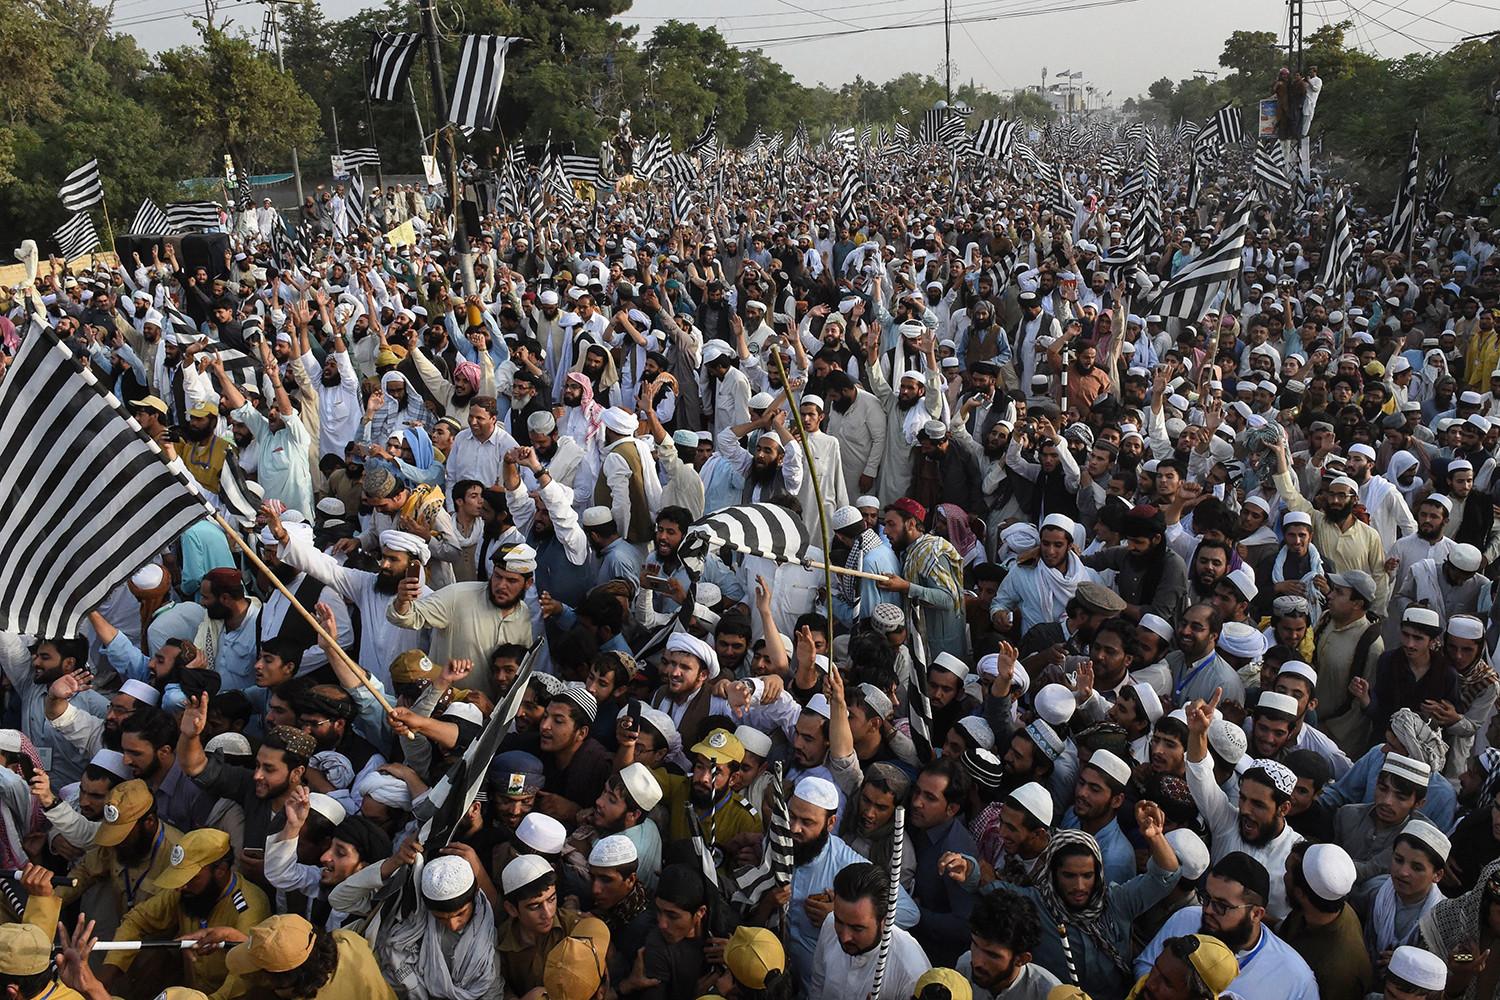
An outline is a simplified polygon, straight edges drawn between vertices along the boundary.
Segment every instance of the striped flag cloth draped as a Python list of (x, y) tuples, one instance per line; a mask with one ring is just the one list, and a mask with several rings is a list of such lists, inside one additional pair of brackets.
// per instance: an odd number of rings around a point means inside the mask
[(378, 149), (374, 147), (363, 147), (345, 151), (341, 154), (344, 160), (345, 167), (352, 170), (364, 167), (372, 167), (379, 168), (381, 164)]
[(1016, 124), (1010, 120), (993, 119), (982, 122), (975, 134), (973, 144), (980, 154), (997, 160), (1006, 158), (1010, 153), (1016, 138)]
[(703, 877), (710, 886), (722, 893), (722, 889), (714, 846), (709, 838), (705, 835), (696, 809), (688, 808), (687, 813), (689, 821), (691, 845), (699, 860)]
[(1189, 170), (1187, 182), (1187, 203), (1189, 208), (1196, 208), (1202, 190), (1202, 173), (1200, 169), (1197, 152), (1193, 151), (1190, 156)]
[(369, 100), (377, 102), (397, 102), (403, 100), (402, 90), (406, 83), (423, 37), (420, 33), (371, 31), (371, 44), (366, 60)]
[(59, 191), (59, 197), (66, 209), (71, 212), (79, 212), (99, 204), (103, 199), (102, 179), (97, 159), (92, 159), (68, 175)]
[(53, 233), (53, 238), (59, 249), (59, 255), (65, 260), (71, 260), (97, 249), (101, 244), (90, 216), (84, 213), (77, 213)]
[(790, 829), (788, 798), (782, 763), (778, 761), (773, 766), (767, 790), (768, 809), (764, 819), (765, 842), (761, 863), (735, 878), (733, 902), (743, 906), (755, 906), (765, 891), (773, 887), (790, 884), (794, 868), (793, 845)]
[(699, 174), (699, 167), (697, 161), (687, 154), (677, 153), (667, 157), (661, 163), (660, 172), (664, 178), (674, 184), (679, 185), (689, 184), (696, 180)]
[[(419, 835), (426, 857), (436, 857), (438, 852), (451, 843), (484, 784), (496, 752), (518, 711), (534, 670), (541, 644), (539, 638), (529, 649), (507, 694), (493, 707), (479, 735), (428, 793), (429, 801), (435, 805), (435, 811), (421, 827)], [(421, 862), (415, 865), (403, 865), (384, 884), (375, 898), (382, 923), (388, 918), (409, 916), (419, 905), (416, 889), (421, 872)]]
[(1223, 284), (1237, 280), (1242, 265), (1241, 256), (1246, 235), (1250, 226), (1251, 214), (1248, 206), (1242, 206), (1235, 217), (1204, 252), (1188, 264), (1164, 286), (1151, 312), (1191, 321), (1199, 320), (1210, 299)]
[(855, 163), (846, 159), (841, 170), (838, 197), (838, 213), (840, 219), (852, 223), (856, 217), (856, 205), (863, 186), (855, 169)]
[(1346, 193), (1341, 190), (1335, 194), (1328, 226), (1328, 239), (1324, 254), (1320, 278), (1331, 292), (1343, 291), (1348, 285), (1355, 261), (1355, 250), (1349, 218)]
[(911, 144), (912, 140), (912, 135), (908, 127), (904, 124), (900, 122), (895, 122), (893, 128), (893, 134), (896, 140), (905, 145)]
[(682, 558), (696, 556), (699, 560), (711, 547), (726, 546), (738, 552), (779, 562), (800, 562), (809, 544), (809, 535), (801, 517), (776, 504), (759, 503), (725, 508), (694, 523), (689, 529), (679, 551)]
[(167, 205), (166, 213), (173, 230), (179, 233), (195, 230), (218, 228), (222, 225), (218, 203), (209, 201), (174, 203)]
[(449, 121), (457, 125), (489, 130), (494, 121), (505, 71), (506, 54), (511, 43), (517, 40), (513, 37), (486, 35), (470, 35), (465, 37), (450, 103)]
[(688, 147), (688, 152), (697, 153), (707, 147), (716, 137), (720, 109), (716, 106), (706, 121), (703, 128), (699, 134)]
[(565, 154), (560, 157), (563, 174), (569, 181), (586, 183), (598, 187), (603, 182), (600, 157), (576, 154)]
[(339, 224), (346, 234), (364, 226), (366, 213), (364, 184), (360, 172), (356, 170), (351, 172), (343, 200), (344, 210), (344, 217)]
[(1220, 140), (1227, 145), (1235, 145), (1243, 142), (1245, 137), (1242, 115), (1240, 109), (1232, 105), (1225, 105), (1215, 113), (1213, 128)]
[(634, 164), (634, 174), (647, 179), (653, 179), (661, 168), (663, 161), (672, 155), (670, 141), (658, 132), (642, 145), (640, 153), (636, 156)]
[(679, 187), (673, 190), (671, 205), (672, 220), (674, 225), (681, 225), (688, 221), (693, 205), (693, 196), (691, 191), (684, 187)]
[(1414, 129), (1403, 177), (1397, 190), (1393, 210), (1389, 220), (1389, 227), (1391, 232), (1390, 245), (1393, 251), (1404, 254), (1408, 250), (1415, 228), (1417, 182), (1420, 153), (1419, 132)]
[(135, 235), (167, 235), (175, 232), (165, 212), (152, 199), (145, 199), (141, 203), (135, 216), (124, 232)]
[(1291, 192), (1292, 184), (1287, 168), (1284, 151), (1280, 142), (1273, 139), (1260, 141), (1256, 146), (1253, 162), (1253, 172), (1257, 186), (1268, 201), (1273, 201)]
[(0, 628), (47, 637), (74, 636), (82, 619), (117, 585), (207, 512), (194, 481), (179, 460), (169, 464), (158, 447), (50, 329), (37, 329), (25, 338), (0, 387), (0, 547)]

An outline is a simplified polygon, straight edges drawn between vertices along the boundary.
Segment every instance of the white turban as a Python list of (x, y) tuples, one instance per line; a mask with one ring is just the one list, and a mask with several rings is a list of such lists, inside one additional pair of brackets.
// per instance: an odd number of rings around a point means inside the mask
[(676, 631), (669, 636), (665, 647), (669, 651), (682, 652), (697, 658), (707, 666), (710, 678), (717, 676), (719, 668), (716, 652), (712, 646), (686, 632)]
[(380, 532), (379, 541), (381, 547), (415, 555), (420, 563), (424, 564), (428, 562), (431, 556), (430, 549), (423, 539), (412, 533), (394, 529), (390, 529)]
[(405, 782), (393, 776), (373, 769), (365, 774), (353, 787), (353, 797), (357, 800), (368, 798), (388, 807), (410, 811), (413, 801), (411, 793)]

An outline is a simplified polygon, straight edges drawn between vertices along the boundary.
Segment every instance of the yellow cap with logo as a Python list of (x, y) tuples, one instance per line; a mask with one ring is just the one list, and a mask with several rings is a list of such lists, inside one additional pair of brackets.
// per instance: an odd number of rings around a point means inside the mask
[(156, 878), (158, 888), (170, 890), (183, 888), (205, 867), (225, 858), (230, 852), (230, 839), (228, 834), (221, 830), (210, 828), (200, 828), (187, 833), (179, 843), (172, 848), (169, 867)]
[(117, 846), (127, 838), (138, 821), (154, 809), (154, 795), (146, 781), (135, 779), (118, 784), (110, 791), (103, 809), (103, 821), (95, 837), (95, 845), (109, 847)]
[(702, 740), (691, 748), (691, 754), (700, 755), (716, 764), (739, 763), (744, 760), (744, 748), (739, 739), (725, 729), (719, 728), (713, 730)]

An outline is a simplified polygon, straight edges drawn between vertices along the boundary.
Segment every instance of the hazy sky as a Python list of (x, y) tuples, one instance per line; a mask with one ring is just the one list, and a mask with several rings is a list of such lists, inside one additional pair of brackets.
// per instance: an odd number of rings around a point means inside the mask
[[(1215, 71), (1223, 40), (1235, 29), (1271, 30), (1285, 37), (1286, 4), (1277, 0), (1075, 0), (1071, 6), (1036, 0), (953, 0), (952, 56), (955, 82), (970, 80), (997, 93), (1040, 82), (1045, 67), (1049, 78), (1066, 69), (1085, 72), (1084, 81), (1117, 103), (1164, 75), (1178, 80), (1200, 69)], [(693, 21), (718, 28), (732, 43), (761, 48), (802, 82), (838, 85), (860, 74), (878, 83), (907, 71), (938, 73), (943, 59), (942, 0), (695, 0), (637, 0), (623, 22), (640, 26), (642, 35), (690, 6)], [(1354, 20), (1359, 47), (1387, 56), (1446, 48), (1463, 35), (1493, 29), (1495, 8), (1469, 0), (1315, 0), (1307, 5), (1305, 32), (1312, 33), (1327, 17)], [(118, 0), (116, 22), (152, 51), (194, 40), (191, 17), (203, 9), (177, 0)], [(248, 0), (222, 0), (220, 18), (258, 33), (264, 7)], [(329, 17), (342, 17), (371, 4), (362, 0), (322, 0)], [(883, 25), (932, 23), (937, 25), (819, 38), (822, 34)]]

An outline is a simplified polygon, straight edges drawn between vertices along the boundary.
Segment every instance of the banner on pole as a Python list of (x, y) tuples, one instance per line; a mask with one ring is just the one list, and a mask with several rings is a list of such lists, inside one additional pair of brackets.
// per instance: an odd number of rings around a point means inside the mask
[(331, 170), (332, 176), (336, 179), (342, 179), (349, 176), (349, 171), (346, 166), (344, 157), (341, 155), (332, 155), (330, 158)]
[(1260, 100), (1258, 104), (1258, 138), (1276, 138), (1277, 101), (1273, 98)]
[(433, 185), (438, 185), (442, 183), (442, 178), (438, 162), (435, 156), (427, 155), (422, 155), (421, 160), (424, 173), (428, 184)]

